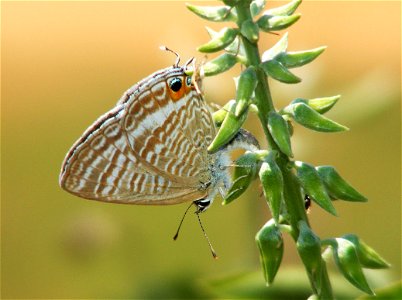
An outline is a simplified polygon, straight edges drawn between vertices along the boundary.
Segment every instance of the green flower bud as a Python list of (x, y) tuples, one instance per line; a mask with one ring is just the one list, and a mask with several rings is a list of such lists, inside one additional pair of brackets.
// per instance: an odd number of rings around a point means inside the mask
[(237, 62), (236, 56), (232, 54), (226, 53), (224, 53), (219, 56), (203, 65), (202, 67), (204, 71), (204, 75), (207, 76), (213, 76), (226, 71), (233, 67)]
[(251, 14), (253, 18), (257, 15), (264, 9), (266, 2), (265, 0), (255, 0), (251, 2), (250, 7)]
[(214, 139), (209, 146), (207, 150), (211, 153), (213, 153), (217, 151), (234, 137), (245, 121), (247, 117), (247, 110), (240, 116), (236, 118), (235, 114), (237, 103), (234, 104), (236, 105), (232, 105), (228, 111)]
[(293, 153), (292, 153), (290, 137), (289, 128), (287, 123), (280, 114), (273, 111), (268, 114), (268, 128), (275, 142), (281, 151), (289, 157), (293, 157)]
[(313, 49), (304, 51), (290, 52), (284, 52), (275, 57), (275, 61), (276, 60), (283, 64), (286, 68), (290, 68), (299, 67), (311, 62), (312, 61), (318, 57), (326, 48), (327, 47), (321, 47)]
[(375, 250), (370, 247), (365, 243), (357, 236), (353, 234), (348, 234), (341, 237), (353, 243), (356, 249), (360, 264), (365, 268), (374, 269), (380, 269), (389, 268), (390, 264), (378, 254)]
[(187, 8), (194, 13), (202, 18), (206, 19), (207, 20), (216, 22), (231, 21), (235, 22), (237, 21), (237, 17), (231, 8), (224, 6), (211, 7), (207, 6), (198, 6), (187, 3), (186, 4)]
[[(245, 52), (244, 47), (242, 43), (238, 37), (236, 37), (233, 42), (223, 49), (227, 52), (236, 56), (238, 62), (242, 62), (242, 64), (244, 60), (244, 65), (247, 60), (245, 57)], [(206, 26), (206, 29), (208, 33), (212, 40), (218, 36), (219, 32), (215, 31), (212, 29)]]
[(269, 60), (273, 60), (277, 55), (286, 51), (288, 46), (288, 33), (286, 32), (280, 40), (272, 47), (264, 52), (262, 56), (262, 61), (264, 62)]
[(345, 239), (341, 238), (336, 238), (334, 239), (330, 239), (323, 241), (322, 245), (329, 245), (332, 247), (334, 259), (335, 263), (340, 271), (347, 280), (356, 287), (366, 293), (374, 296), (374, 293), (369, 286), (367, 282), (361, 267), (357, 253), (356, 248), (353, 243)]
[(305, 127), (316, 131), (325, 132), (335, 132), (344, 131), (348, 130), (348, 128), (325, 117), (321, 115), (313, 109), (307, 105), (303, 103), (298, 103), (294, 104), (291, 104), (284, 108), (282, 112), (291, 116), (296, 122)]
[(256, 74), (254, 66), (250, 66), (241, 73), (239, 79), (238, 78), (236, 97), (237, 105), (235, 113), (235, 116), (238, 117), (247, 109), (251, 99), (251, 97), (258, 83)]
[(232, 43), (236, 37), (238, 33), (238, 30), (236, 29), (225, 27), (214, 36), (210, 41), (203, 45), (199, 47), (198, 48), (197, 50), (201, 52), (208, 53), (216, 52), (223, 49)]
[(241, 24), (241, 28), (240, 33), (245, 37), (252, 43), (256, 43), (258, 41), (259, 37), (259, 28), (256, 23), (255, 23), (251, 20), (246, 20)]
[(232, 179), (233, 183), (228, 192), (222, 204), (227, 204), (231, 202), (240, 196), (247, 189), (251, 182), (255, 179), (257, 172), (259, 161), (259, 157), (257, 153), (251, 152), (247, 152), (238, 158), (235, 162), (235, 166)]
[(315, 293), (321, 290), (321, 275), (322, 265), (321, 248), (321, 244), (320, 240), (308, 226), (305, 221), (299, 221), (299, 236), (296, 244), (298, 252), (304, 264), (311, 282), (315, 284), (314, 289)]
[(318, 173), (312, 165), (300, 161), (296, 161), (294, 165), (296, 170), (296, 174), (304, 190), (312, 199), (314, 201), (324, 209), (330, 213), (336, 216), (336, 211), (332, 203), (330, 198), (327, 193)]
[(260, 66), (264, 71), (266, 74), (272, 78), (281, 82), (288, 83), (298, 83), (302, 80), (301, 79), (292, 73), (285, 67), (279, 62), (275, 60), (269, 60), (260, 64)]
[(266, 156), (260, 168), (259, 173), (260, 180), (263, 188), (264, 195), (269, 205), (270, 209), (275, 221), (279, 223), (279, 219), (281, 211), (281, 207), (283, 202), (283, 193), (284, 185), (282, 173), (275, 161), (275, 157), (278, 153), (272, 150), (267, 157)]
[(291, 104), (302, 103), (306, 104), (317, 112), (321, 114), (323, 114), (330, 110), (337, 102), (340, 98), (341, 96), (339, 95), (335, 95), (337, 96), (325, 97), (310, 99), (306, 99), (298, 98), (292, 101)]
[(261, 16), (257, 21), (257, 24), (259, 28), (263, 31), (268, 32), (281, 30), (286, 28), (292, 25), (297, 21), (299, 20), (301, 16), (300, 14), (289, 16), (279, 16), (265, 15)]
[(348, 201), (366, 202), (367, 198), (354, 189), (351, 185), (342, 178), (335, 169), (334, 167), (330, 166), (320, 166), (316, 167), (317, 171), (323, 182), (328, 192), (332, 198), (336, 199), (340, 199)]
[(220, 127), (224, 120), (226, 116), (231, 109), (236, 103), (236, 101), (235, 100), (231, 100), (225, 104), (222, 108), (212, 114), (213, 118), (214, 121), (217, 127)]
[(267, 285), (270, 285), (273, 281), (282, 261), (284, 247), (281, 233), (279, 229), (275, 224), (275, 223), (272, 219), (264, 225), (256, 235), (256, 240), (260, 253), (260, 260), (263, 268), (265, 280)]
[(296, 10), (300, 4), (301, 4), (302, 0), (294, 0), (289, 3), (285, 5), (271, 9), (267, 10), (266, 13), (268, 15), (280, 16), (287, 15), (292, 15)]

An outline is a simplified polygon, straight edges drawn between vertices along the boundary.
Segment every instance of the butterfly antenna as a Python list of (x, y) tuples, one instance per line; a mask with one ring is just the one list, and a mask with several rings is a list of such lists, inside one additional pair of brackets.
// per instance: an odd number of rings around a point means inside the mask
[(192, 202), (189, 207), (186, 210), (181, 220), (175, 235), (174, 234), (173, 240), (176, 240), (178, 237), (180, 229), (187, 213), (190, 208), (193, 204)]
[(205, 231), (200, 218), (199, 213), (200, 212), (196, 212), (197, 217), (201, 228), (204, 235), (207, 241), (210, 248), (210, 250), (214, 259), (217, 259), (218, 257), (214, 249), (213, 248), (211, 243)]
[(169, 48), (165, 46), (160, 46), (160, 49), (166, 51), (173, 53), (176, 57), (176, 60), (173, 66), (174, 67), (178, 67), (180, 61), (180, 57), (178, 53)]

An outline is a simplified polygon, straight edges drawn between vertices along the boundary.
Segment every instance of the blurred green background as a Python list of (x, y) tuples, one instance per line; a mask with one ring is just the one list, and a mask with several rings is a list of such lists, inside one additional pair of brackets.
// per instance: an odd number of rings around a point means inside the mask
[[(156, 207), (113, 205), (79, 199), (61, 190), (57, 183), (61, 163), (70, 146), (96, 118), (114, 106), (121, 94), (134, 83), (157, 70), (171, 65), (175, 59), (171, 54), (158, 50), (159, 45), (166, 45), (179, 52), (184, 60), (194, 55), (201, 60), (205, 57), (194, 50), (208, 39), (204, 26), (220, 29), (223, 24), (207, 23), (187, 11), (183, 2), (144, 2), (1, 2), (1, 72), (2, 76), (1, 129), (1, 231), (1, 286), (3, 298), (95, 298), (208, 297), (218, 295), (211, 281), (253, 272), (254, 279), (247, 278), (260, 289), (264, 287), (254, 235), (270, 216), (264, 200), (259, 196), (261, 189), (256, 183), (243, 197), (224, 207), (220, 205), (220, 199), (202, 216), (207, 232), (219, 255), (217, 262), (212, 259), (196, 219), (190, 215), (185, 221), (179, 240), (173, 243), (172, 237), (187, 205)], [(305, 1), (299, 9), (303, 16), (289, 31), (289, 50), (302, 50), (324, 45), (330, 46), (317, 61), (294, 71), (304, 79), (299, 85), (288, 85), (272, 82), (271, 88), (276, 106), (280, 108), (296, 97), (309, 98), (342, 94), (342, 98), (328, 116), (351, 128), (349, 132), (338, 134), (321, 134), (296, 126), (293, 142), (293, 148), (296, 158), (316, 165), (328, 164), (336, 166), (339, 172), (370, 200), (367, 204), (336, 202), (339, 218), (328, 215), (314, 204), (310, 215), (313, 228), (323, 238), (354, 232), (394, 265), (389, 271), (370, 272), (369, 277), (375, 285), (382, 286), (400, 277), (401, 255), (400, 140), (401, 2), (368, 1), (314, 2)], [(204, 80), (204, 86), (207, 100), (222, 104), (235, 95), (233, 78), (240, 71), (237, 66), (229, 73)], [(286, 239), (283, 267), (301, 266), (292, 240)], [(267, 49), (278, 40), (279, 36), (263, 34), (260, 43), (261, 49)], [(245, 126), (262, 140), (262, 131), (255, 117), (251, 118)], [(278, 276), (284, 278), (284, 284), (292, 285), (296, 281), (285, 276), (285, 269), (280, 269)], [(268, 7), (278, 6), (284, 2), (269, 2)], [(296, 278), (307, 281), (302, 270)], [(216, 2), (197, 2), (210, 5)]]

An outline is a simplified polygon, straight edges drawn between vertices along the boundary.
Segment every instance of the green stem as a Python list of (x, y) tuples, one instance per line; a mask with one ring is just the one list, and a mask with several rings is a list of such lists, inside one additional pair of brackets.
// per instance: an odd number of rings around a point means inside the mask
[[(304, 206), (304, 201), (300, 185), (297, 179), (289, 166), (291, 161), (286, 155), (281, 152), (275, 143), (267, 127), (269, 111), (275, 111), (268, 83), (267, 77), (263, 70), (259, 67), (261, 60), (257, 43), (251, 43), (246, 37), (241, 36), (247, 58), (248, 64), (256, 67), (257, 76), (258, 80), (258, 84), (255, 90), (255, 104), (258, 109), (258, 116), (261, 122), (264, 133), (267, 140), (269, 149), (278, 151), (280, 156), (277, 162), (282, 172), (284, 183), (284, 199), (288, 215), (286, 217), (291, 227), (291, 236), (296, 242), (299, 235), (298, 222), (304, 220), (308, 225), (308, 220)], [(235, 7), (238, 17), (237, 25), (241, 28), (241, 24), (247, 20), (253, 20), (249, 8), (250, 1), (240, 1)], [(327, 279), (322, 281), (322, 287), (323, 293), (320, 293), (319, 298), (333, 299), (332, 292), (326, 269), (323, 270), (322, 278)], [(316, 286), (315, 282), (311, 282), (312, 287)]]

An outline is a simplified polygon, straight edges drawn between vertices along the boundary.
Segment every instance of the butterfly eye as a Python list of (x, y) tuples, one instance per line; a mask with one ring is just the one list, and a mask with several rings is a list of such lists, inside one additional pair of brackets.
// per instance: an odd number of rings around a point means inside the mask
[(174, 78), (169, 82), (169, 86), (172, 91), (177, 92), (182, 88), (182, 80), (180, 78), (176, 77)]
[(187, 86), (191, 86), (191, 82), (192, 84), (191, 80), (192, 82), (191, 78), (192, 80), (191, 76), (189, 76), (186, 78), (186, 82)]

